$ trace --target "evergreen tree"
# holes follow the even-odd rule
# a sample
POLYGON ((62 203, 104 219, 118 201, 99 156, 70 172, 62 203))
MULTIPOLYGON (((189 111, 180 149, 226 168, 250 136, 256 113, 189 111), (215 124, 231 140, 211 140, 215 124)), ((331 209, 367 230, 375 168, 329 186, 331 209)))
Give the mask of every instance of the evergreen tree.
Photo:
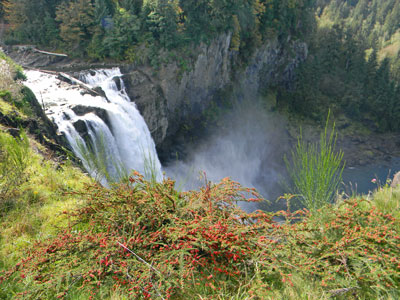
POLYGON ((57 7, 57 15, 56 19, 60 24, 60 35, 67 47, 80 54, 84 53, 86 47, 89 43, 95 31, 95 13, 94 8, 90 0, 77 0, 67 3, 66 1, 57 7))
POLYGON ((58 30, 52 26, 56 26, 54 21, 55 11, 55 7, 63 0, 4 0, 2 3, 4 6, 7 21, 10 25, 13 31, 14 38, 22 42, 26 42, 37 43, 41 45, 53 45, 58 43, 58 30))

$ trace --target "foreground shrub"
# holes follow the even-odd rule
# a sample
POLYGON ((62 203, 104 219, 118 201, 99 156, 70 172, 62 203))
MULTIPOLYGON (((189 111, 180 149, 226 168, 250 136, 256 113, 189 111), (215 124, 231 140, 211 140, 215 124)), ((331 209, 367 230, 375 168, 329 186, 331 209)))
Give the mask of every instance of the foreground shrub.
POLYGON ((286 165, 291 179, 293 183, 293 193, 298 194, 301 204, 308 209, 317 209, 331 202, 335 199, 339 186, 342 180, 342 174, 344 169, 343 158, 343 151, 335 152, 337 135, 335 133, 335 127, 328 133, 329 114, 328 116, 324 130, 320 135, 320 139, 318 143, 307 143, 302 139, 302 135, 300 135, 295 149, 292 153, 292 159, 290 164, 286 159, 286 165))
POLYGON ((24 259, 8 271, 0 273, 0 297, 7 299, 14 293, 20 298, 34 299, 73 298, 107 298, 117 295, 134 299, 189 299, 244 298, 255 299, 282 298, 283 293, 299 298, 312 288, 317 299, 353 294, 358 297, 368 299, 391 295, 399 296, 400 280, 400 252, 399 221, 390 215, 379 212, 370 202, 353 200, 311 214, 307 211, 270 213, 256 212, 248 215, 235 206, 236 200, 244 201, 246 195, 255 194, 247 201, 260 201, 257 194, 227 179, 218 184, 207 183, 201 190, 182 193, 177 192, 172 181, 167 180, 162 183, 147 183, 141 176, 135 175, 128 184, 121 184, 112 189, 106 189, 97 185, 91 185, 81 196, 86 198, 86 203, 79 210, 69 213, 72 223, 68 230, 31 248, 24 259), (285 218, 286 222, 277 224, 273 217, 285 218))

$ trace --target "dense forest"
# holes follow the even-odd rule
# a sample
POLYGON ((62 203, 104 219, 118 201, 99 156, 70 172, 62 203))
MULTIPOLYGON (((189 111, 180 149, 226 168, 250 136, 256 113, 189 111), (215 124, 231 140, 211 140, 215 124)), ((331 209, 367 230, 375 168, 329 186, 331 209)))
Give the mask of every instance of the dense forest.
MULTIPOLYGON (((377 47, 381 49, 385 48, 391 45, 394 40, 399 41, 397 31, 400 27, 400 3, 395 0, 390 0, 380 1, 376 0, 346 1, 339 1, 317 0, 316 3, 318 17, 326 23, 343 23, 351 29, 355 35, 363 38, 369 47, 377 47)), ((397 54, 394 51, 390 54, 397 54)))
POLYGON ((278 35, 299 34, 306 28, 306 22, 312 22, 311 0, 294 1, 290 0, 281 1, 275 0, 221 0, 217 1, 203 0, 169 0, 165 1, 153 0, 79 0, 72 1, 57 0, 7 0, 2 2, 6 21, 12 29, 6 43, 32 43, 37 45, 59 49, 74 55, 100 59, 109 58, 134 62, 152 58, 159 49, 168 49, 181 48, 194 43, 209 41, 220 33, 229 31, 233 33, 232 50, 246 52, 258 45, 264 40, 278 35))
POLYGON ((315 4, 316 17, 318 26, 309 43, 310 55, 298 71, 296 86, 294 91, 286 91, 278 86, 278 101, 282 107, 289 107, 290 111, 315 119, 323 119, 329 108, 337 113, 344 114, 354 121, 359 121, 376 131, 396 131, 400 129, 400 92, 399 80, 400 62, 399 58, 400 38, 399 26, 400 3, 394 0, 374 1, 365 0, 357 1, 334 1, 318 0, 315 4))

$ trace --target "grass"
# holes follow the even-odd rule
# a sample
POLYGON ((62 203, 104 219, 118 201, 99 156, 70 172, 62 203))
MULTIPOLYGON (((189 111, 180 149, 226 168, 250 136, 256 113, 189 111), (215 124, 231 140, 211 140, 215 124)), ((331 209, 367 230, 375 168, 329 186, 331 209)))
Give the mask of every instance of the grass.
MULTIPOLYGON (((27 249, 38 241, 55 235, 71 221, 64 216, 63 211, 75 209, 81 200, 70 193, 73 191, 78 191, 83 188, 85 184, 93 181, 67 161, 62 163, 45 148, 28 135, 21 133, 19 138, 14 138, 4 132, 7 128, 0 125, 0 241, 0 268, 7 268, 24 255, 27 249)), ((0 51, 0 111, 5 115, 9 115, 11 119, 27 119, 27 117, 16 104, 25 104, 22 85, 19 80, 23 69, 0 51)))
POLYGON ((344 169, 343 156, 343 151, 335 151, 337 136, 335 132, 335 124, 328 134, 329 113, 324 130, 320 135, 319 143, 306 143, 302 138, 301 132, 295 149, 292 153, 291 161, 285 158, 286 167, 293 183, 292 193, 296 195, 304 207, 314 210, 323 207, 325 204, 330 203, 336 198, 338 189, 342 179, 342 174, 344 169))
POLYGON ((384 44, 378 55, 379 59, 382 60, 385 58, 393 58, 397 56, 399 52, 400 48, 400 30, 398 30, 391 38, 391 39, 384 44))
MULTIPOLYGON (((62 228, 68 225, 68 220, 62 212, 71 210, 77 206, 80 200, 70 193, 72 191, 78 191, 84 187, 85 183, 91 182, 91 180, 69 162, 61 165, 38 154, 33 149, 29 149, 26 159, 29 160, 29 166, 24 170, 25 176, 24 181, 17 186, 17 192, 13 195, 12 202, 12 207, 9 208, 7 214, 2 213, 0 216, 0 265, 8 266, 24 255, 26 248, 32 245, 37 241, 51 236, 55 234, 62 228)), ((30 140, 31 143, 37 150, 39 146, 34 140, 30 140)), ((0 133, 1 136, 6 134, 0 133)))
POLYGON ((84 164, 87 170, 96 181, 102 183, 103 185, 107 185, 122 181, 127 180, 128 176, 127 171, 121 162, 117 161, 107 153, 107 148, 105 139, 103 135, 102 135, 93 141, 90 139, 86 140, 88 141, 78 140, 75 141, 80 155, 84 162, 84 164))
POLYGON ((22 68, 18 66, 0 50, 0 91, 6 91, 4 90, 10 91, 13 99, 22 99, 22 95, 20 91, 21 89, 21 85, 13 79, 17 76, 18 69, 20 72, 22 68))
POLYGON ((398 219, 400 219, 400 188, 393 188, 387 184, 378 188, 373 195, 373 201, 377 208, 381 211, 386 214, 391 214, 398 219))
POLYGON ((29 163, 29 158, 28 154, 29 150, 29 142, 26 134, 22 132, 19 138, 14 138, 7 134, 0 134, 0 207, 3 212, 7 212, 10 206, 11 208, 14 204, 14 197, 19 194, 19 186, 23 183, 26 178, 26 173, 25 171, 29 163))

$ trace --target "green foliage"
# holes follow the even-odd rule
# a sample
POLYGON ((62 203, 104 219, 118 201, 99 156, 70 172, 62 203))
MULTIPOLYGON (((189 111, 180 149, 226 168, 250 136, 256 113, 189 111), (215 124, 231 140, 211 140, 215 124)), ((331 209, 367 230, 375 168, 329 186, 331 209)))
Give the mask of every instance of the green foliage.
POLYGON ((400 100, 398 92, 399 83, 391 73, 390 61, 386 59, 379 62, 377 51, 372 51, 367 61, 365 53, 367 47, 364 41, 359 39, 352 30, 336 25, 330 27, 319 27, 309 45, 310 54, 305 62, 300 65, 296 72, 296 81, 293 90, 288 91, 279 86, 278 103, 281 108, 288 107, 291 111, 316 120, 321 121, 330 108, 335 114, 342 113, 352 120, 361 122, 373 130, 380 131, 400 131, 400 125, 398 121, 400 117, 400 100))
POLYGON ((79 149, 79 153, 87 165, 84 166, 88 169, 87 170, 96 181, 100 183, 107 184, 111 184, 123 181, 127 179, 128 175, 127 171, 121 162, 115 161, 106 153, 106 149, 104 136, 100 136, 100 138, 97 138, 94 143, 90 140, 83 142, 79 140, 75 141, 79 149))
MULTIPOLYGON (((373 202, 364 200, 348 200, 326 208, 313 214, 307 211, 269 213, 259 212, 247 214, 234 206, 235 202, 245 200, 243 194, 250 191, 227 179, 217 184, 208 183, 198 191, 176 192, 173 181, 167 180, 156 184, 147 182, 137 173, 128 182, 107 190, 99 185, 88 185, 84 191, 76 193, 77 198, 85 199, 80 208, 65 212, 72 220, 67 229, 27 249, 23 260, 0 274, 0 297, 10 299, 12 294, 26 299, 85 298, 108 299, 112 298, 217 299, 243 299, 247 297, 262 299, 328 299, 334 296, 347 298, 351 294, 360 299, 395 298, 399 296, 400 272, 398 267, 400 254, 398 231, 400 227, 399 219, 376 208, 373 202), (275 223, 273 216, 286 219, 287 223, 275 223)), ((247 200, 259 201, 256 193, 256 198, 247 200)))
POLYGON ((60 22, 60 36, 68 48, 75 51, 85 49, 88 45, 94 33, 94 8, 90 0, 77 0, 68 3, 64 2, 57 7, 56 16, 57 14, 56 21, 60 22))
POLYGON ((344 167, 342 163, 343 155, 343 151, 336 152, 335 148, 336 144, 337 134, 335 134, 335 125, 329 134, 328 129, 329 114, 324 131, 321 133, 319 143, 308 144, 304 142, 301 134, 298 140, 295 150, 292 151, 291 164, 287 159, 285 160, 290 177, 293 182, 293 193, 298 195, 303 206, 310 210, 316 210, 334 201, 340 184, 342 180, 342 174, 344 167))
POLYGON ((118 13, 114 15, 113 20, 113 27, 105 31, 104 38, 102 42, 103 47, 107 54, 106 55, 110 57, 122 60, 126 58, 126 53, 130 45, 134 45, 137 43, 140 32, 140 21, 137 17, 122 9, 120 9, 118 13))
POLYGON ((12 96, 10 92, 6 90, 1 90, 0 93, 0 97, 6 101, 9 102, 13 101, 12 100, 12 96))
POLYGON ((216 185, 209 184, 199 192, 179 193, 174 190, 174 182, 149 183, 136 173, 129 183, 120 185, 110 190, 97 186, 89 186, 81 196, 87 200, 81 209, 71 213, 79 221, 71 229, 55 238, 55 240, 44 243, 36 249, 51 261, 42 269, 33 258, 22 268, 26 271, 31 268, 36 275, 24 273, 23 277, 29 278, 33 276, 43 283, 31 281, 28 298, 34 298, 41 294, 49 298, 59 295, 65 295, 81 286, 83 294, 106 295, 111 291, 110 286, 115 284, 116 289, 131 297, 144 297, 152 295, 161 295, 166 298, 185 295, 185 288, 207 283, 211 284, 211 290, 222 285, 231 290, 246 274, 238 274, 240 266, 251 256, 250 244, 247 238, 255 234, 255 230, 244 230, 244 222, 248 217, 239 218, 243 213, 234 206, 237 201, 245 199, 241 193, 248 191, 227 179, 216 185), (51 282, 54 272, 66 275, 65 279, 55 285, 51 282), (231 281, 219 282, 218 278, 226 280, 231 276, 238 278, 231 281))
POLYGON ((233 24, 234 29, 230 46, 232 51, 239 51, 240 47, 240 24, 238 19, 236 15, 234 15, 233 18, 233 24))
POLYGON ((262 39, 278 36, 303 35, 312 18, 311 1, 275 0, 260 0, 254 1, 240 0, 214 1, 206 0, 186 1, 170 0, 122 0, 118 1, 106 0, 76 0, 72 1, 52 0, 7 0, 6 5, 6 17, 12 28, 7 39, 14 43, 28 42, 50 47, 59 47, 72 54, 86 54, 95 59, 103 59, 108 57, 118 60, 132 60, 132 49, 139 45, 152 48, 149 52, 157 52, 154 57, 158 56, 160 49, 170 50, 211 40, 222 33, 234 32, 234 49, 242 52, 241 58, 247 58, 262 39), (45 2, 50 4, 45 7, 45 2))
POLYGON ((400 25, 397 20, 400 15, 400 3, 395 0, 374 0, 334 1, 320 0, 315 4, 319 9, 321 22, 325 23, 327 22, 342 23, 353 31, 355 35, 367 41, 369 47, 374 48, 378 47, 379 49, 384 48, 391 39, 398 29, 400 29, 400 25))
POLYGON ((310 43, 310 54, 306 62, 301 65, 297 73, 297 80, 295 91, 287 92, 281 90, 279 100, 282 105, 286 105, 293 111, 320 121, 330 107, 334 112, 344 113, 354 121, 360 121, 371 129, 382 132, 400 130, 400 99, 397 92, 400 84, 398 73, 400 41, 400 24, 394 21, 400 13, 400 3, 394 0, 372 1, 363 0, 345 1, 318 0, 315 4, 319 27, 310 43))
POLYGON ((18 139, 4 133, 0 133, 0 209, 3 213, 8 210, 15 204, 14 202, 19 192, 19 188, 21 184, 26 178, 25 171, 29 163, 29 142, 26 135, 23 131, 18 139))
POLYGON ((12 29, 10 39, 20 43, 23 42, 34 42, 40 44, 45 44, 53 46, 58 43, 58 29, 54 20, 55 16, 55 7, 63 1, 61 0, 7 0, 2 2, 6 12, 5 16, 12 29))
POLYGON ((26 80, 26 76, 25 76, 23 68, 19 65, 17 64, 10 58, 1 51, 0 52, 0 60, 4 60, 7 64, 12 70, 13 74, 13 80, 26 80))

